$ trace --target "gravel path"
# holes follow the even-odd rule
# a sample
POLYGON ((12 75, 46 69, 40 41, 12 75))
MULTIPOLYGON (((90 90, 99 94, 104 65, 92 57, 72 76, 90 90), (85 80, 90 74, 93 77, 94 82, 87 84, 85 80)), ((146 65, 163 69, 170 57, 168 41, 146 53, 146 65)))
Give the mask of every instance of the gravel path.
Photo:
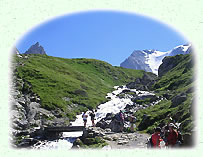
POLYGON ((103 148, 104 149, 126 149, 143 148, 147 149, 146 141, 147 143, 147 138, 151 137, 150 136, 149 134, 140 133, 136 132, 137 133, 118 133, 110 134, 105 136, 106 141, 109 145, 103 148))

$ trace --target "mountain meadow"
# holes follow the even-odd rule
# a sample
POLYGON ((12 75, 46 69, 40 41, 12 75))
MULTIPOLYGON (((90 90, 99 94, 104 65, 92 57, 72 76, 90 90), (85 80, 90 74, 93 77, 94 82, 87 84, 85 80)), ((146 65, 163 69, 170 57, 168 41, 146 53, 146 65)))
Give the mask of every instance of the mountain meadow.
POLYGON ((14 62, 16 62, 19 66, 16 67, 15 74, 18 78, 22 79, 23 84, 18 83, 17 89, 23 93, 32 92, 40 97, 40 103, 42 107, 48 110, 53 110, 57 109, 62 110, 65 115, 63 114, 60 116, 66 116, 72 120, 74 119, 75 115, 79 113, 88 109, 92 109, 102 103, 107 101, 106 94, 113 90, 113 86, 117 86, 125 84, 129 82, 133 82, 137 78, 141 78, 145 72, 140 70, 134 70, 118 67, 114 67, 109 64, 105 62, 93 59, 68 59, 53 57, 45 55, 31 54, 27 55, 25 54, 20 58, 15 56, 14 62))

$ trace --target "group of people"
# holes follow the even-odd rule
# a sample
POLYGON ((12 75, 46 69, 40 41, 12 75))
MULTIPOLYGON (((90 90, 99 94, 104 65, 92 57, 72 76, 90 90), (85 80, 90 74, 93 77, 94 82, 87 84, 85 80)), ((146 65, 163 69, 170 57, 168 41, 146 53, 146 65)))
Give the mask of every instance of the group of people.
POLYGON ((178 130, 178 126, 176 124, 172 123, 169 123, 161 129, 160 127, 157 127, 149 140, 148 145, 149 146, 150 144, 150 147, 157 148, 161 148, 160 143, 163 143, 162 147, 179 147, 183 141, 180 131, 178 130))
MULTIPOLYGON (((171 117, 169 123, 161 128, 162 127, 157 127, 152 135, 148 140, 148 147, 156 148, 167 147, 179 147, 183 141, 182 136, 179 129, 179 125, 178 127, 176 122, 175 124, 171 117)), ((125 120, 126 118, 123 112, 121 111, 115 115, 114 118, 118 122, 120 127, 120 131, 123 132, 125 120)), ((85 128, 87 124, 87 119, 89 115, 92 123, 92 126, 95 126, 95 112, 92 110, 88 115, 85 111, 82 115, 84 126, 85 128)), ((132 116, 127 116, 128 120, 130 123, 130 131, 133 132, 134 132, 134 126, 136 119, 136 117, 132 116)))
MULTIPOLYGON (((95 121, 94 123, 95 118, 95 114, 93 110, 92 110, 89 115, 91 119, 92 125, 93 126, 95 126, 95 121)), ((83 120, 84 124, 84 127, 86 127, 88 115, 87 112, 84 112, 82 115, 83 120)))
MULTIPOLYGON (((123 111, 121 109, 120 112, 115 115, 113 119, 116 119, 117 122, 119 127, 120 132, 123 132, 124 130, 124 125, 126 117, 125 116, 123 111)), ((87 123, 87 119, 89 115, 92 123, 92 126, 95 126, 95 115, 96 109, 94 113, 93 109, 89 114, 86 112, 83 113, 82 116, 84 124, 84 127, 86 127, 87 123)), ((135 118, 132 114, 131 116, 128 116, 127 118, 130 123, 130 131, 133 132, 134 132, 134 125, 136 120, 136 116, 135 118)))

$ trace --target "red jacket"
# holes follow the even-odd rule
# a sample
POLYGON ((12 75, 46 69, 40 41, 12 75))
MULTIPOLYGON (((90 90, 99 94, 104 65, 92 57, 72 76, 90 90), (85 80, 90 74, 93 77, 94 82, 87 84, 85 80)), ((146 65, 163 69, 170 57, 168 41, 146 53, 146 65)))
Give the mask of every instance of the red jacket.
POLYGON ((160 138, 161 138, 159 133, 154 133, 151 138, 152 138, 153 147, 160 147, 160 138))
POLYGON ((167 138, 168 142, 168 145, 172 145, 172 146, 176 144, 178 137, 178 133, 177 132, 173 130, 171 133, 170 131, 167 138))

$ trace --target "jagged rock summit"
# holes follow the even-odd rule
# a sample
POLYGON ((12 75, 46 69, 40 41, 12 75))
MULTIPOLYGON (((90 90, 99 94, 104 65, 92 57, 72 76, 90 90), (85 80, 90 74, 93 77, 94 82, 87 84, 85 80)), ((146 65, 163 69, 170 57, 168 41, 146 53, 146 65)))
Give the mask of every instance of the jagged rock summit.
POLYGON ((164 57, 169 56, 174 56, 178 54, 186 54, 191 53, 192 49, 192 48, 191 44, 184 44, 186 45, 181 45, 176 47, 171 50, 166 52, 162 52, 157 50, 136 50, 124 61, 119 65, 122 67, 127 68, 140 70, 144 70, 148 72, 152 72, 156 74, 158 74, 158 69, 161 64, 164 57))
POLYGON ((26 54, 46 54, 45 50, 44 49, 39 43, 38 41, 37 43, 31 46, 25 53, 26 54))

